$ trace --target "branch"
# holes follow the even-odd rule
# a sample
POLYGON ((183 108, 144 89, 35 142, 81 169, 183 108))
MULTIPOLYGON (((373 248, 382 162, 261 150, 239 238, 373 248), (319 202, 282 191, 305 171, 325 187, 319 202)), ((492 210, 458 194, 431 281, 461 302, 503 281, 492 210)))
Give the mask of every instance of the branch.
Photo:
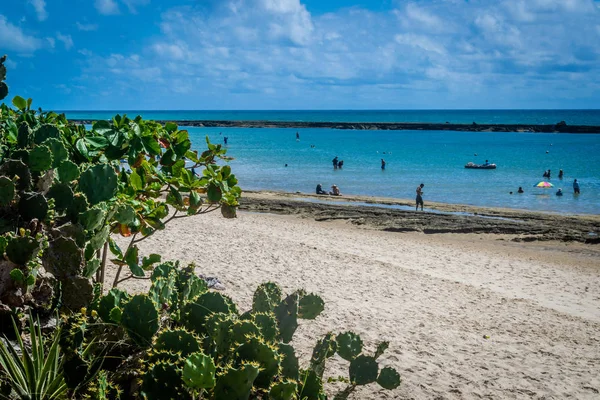
POLYGON ((152 278, 150 277, 137 277, 132 274, 128 276, 117 281, 115 286, 121 283, 130 279, 146 280, 150 280, 152 278))
MULTIPOLYGON (((119 282, 119 277, 123 267, 123 265, 119 265, 117 272, 114 279, 112 287, 116 287, 119 282)), ((135 239, 137 235, 137 233, 135 233, 132 237, 132 238, 129 244, 125 253, 126 255, 127 253, 127 252, 132 246, 135 242, 135 239)))

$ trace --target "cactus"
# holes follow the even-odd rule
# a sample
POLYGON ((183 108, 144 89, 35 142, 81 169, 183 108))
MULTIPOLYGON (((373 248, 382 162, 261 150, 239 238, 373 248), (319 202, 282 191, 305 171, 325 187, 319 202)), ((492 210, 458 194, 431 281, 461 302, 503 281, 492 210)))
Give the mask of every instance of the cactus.
POLYGON ((42 194, 34 192, 26 192, 21 195, 19 203, 19 212, 22 218, 27 221, 31 221, 33 219, 44 220, 48 212, 48 204, 46 198, 42 194))
POLYGON ((302 295, 300 298, 298 308, 298 317, 304 319, 315 319, 324 309, 324 301, 318 296, 314 294, 309 294, 307 295, 302 295))
POLYGON ((217 377, 217 383, 214 390, 215 400, 247 400, 251 393, 254 381, 259 374, 260 369, 258 363, 242 363, 238 369, 231 367, 226 368, 223 373, 219 374, 217 377))
POLYGON ((195 275, 195 264, 190 264, 187 268, 176 270, 177 277, 176 278, 176 283, 180 305, 183 304, 194 299, 204 293, 208 292, 208 287, 206 281, 195 275))
POLYGON ((324 338, 318 341, 313 350, 311 361, 311 369, 316 373, 319 378, 322 378, 325 369, 325 365, 326 359, 331 357, 335 355, 336 349, 336 342, 334 338, 332 333, 328 333, 324 338))
POLYGON ((165 400, 169 399, 178 400, 191 398, 184 390, 180 370, 173 364, 163 361, 159 361, 151 366, 144 375, 141 387, 142 396, 146 399, 151 400, 165 400))
POLYGON ((231 329, 234 323, 233 315, 221 313, 214 313, 206 317, 204 328, 207 335, 203 347, 213 355, 216 361, 229 361, 232 344, 232 338, 231 329))
POLYGON ((79 276, 70 277, 61 279, 61 286, 62 292, 61 297, 63 309, 72 310, 77 310, 89 305, 93 299, 93 286, 89 279, 79 276))
POLYGON ((0 207, 9 205, 13 201, 15 194, 15 185, 12 180, 5 176, 1 176, 0 179, 0 207))
POLYGON ((197 389, 209 389, 215 386, 216 382, 215 376, 216 368, 213 359, 201 353, 196 353, 191 355, 185 360, 182 374, 184 383, 188 388, 197 389))
POLYGON ((55 209, 59 211, 63 211, 69 208, 73 202, 74 194, 71 188, 68 184, 62 183, 55 183, 50 189, 47 194, 48 198, 51 198, 55 200, 55 209))
POLYGON ((299 398, 309 400, 325 400, 326 396, 323 391, 323 384, 321 378, 311 369, 302 371, 299 383, 300 383, 299 398))
POLYGON ((49 242, 49 246, 44 252, 42 259, 44 267, 47 271, 60 278, 76 276, 81 274, 83 269, 83 255, 81 250, 72 238, 61 236, 49 242))
POLYGON ((175 278, 172 274, 169 278, 164 278, 160 277, 154 280, 149 291, 149 295, 156 304, 161 305, 171 305, 173 301, 173 297, 176 296, 175 289, 175 278))
POLYGON ((236 351, 238 360, 243 361, 254 361, 260 364, 260 372, 255 381, 255 385, 261 388, 269 388, 272 381, 280 372, 281 357, 278 353, 276 348, 266 343, 257 337, 252 337, 247 339, 247 341, 238 347, 236 351))
POLYGON ((95 381, 90 386, 87 392, 83 398, 85 400, 117 400, 121 398, 121 391, 118 386, 109 381, 106 371, 100 371, 95 381))
POLYGON ((29 236, 22 237, 17 237, 9 239, 5 249, 8 259, 15 264, 20 265, 26 265, 34 256, 40 248, 40 242, 29 236))
POLYGON ((260 331, 258 326, 254 323, 250 321, 238 320, 231 324, 230 331, 229 333, 230 337, 231 344, 236 344, 238 345, 245 342, 247 338, 253 336, 253 337, 260 336, 260 331))
POLYGON ((100 227, 101 227, 105 217, 106 217, 106 212, 98 207, 94 207, 83 212, 79 213, 78 219, 80 224, 88 231, 94 231, 100 227))
POLYGON ((292 339, 295 332, 298 326, 297 318, 298 312, 298 303, 299 297, 298 293, 293 293, 285 298, 280 304, 276 306, 274 312, 277 319, 281 340, 285 343, 289 343, 292 339))
POLYGON ((275 307, 280 303, 283 294, 281 290, 277 284, 272 282, 267 282, 259 285, 254 294, 253 298, 253 302, 252 311, 256 313, 259 312, 270 312, 274 311, 275 307))
POLYGON ((374 357, 364 355, 360 355, 352 360, 349 370, 350 378, 351 382, 357 385, 365 385, 376 381, 378 376, 378 364, 374 357))
POLYGON ((275 383, 270 389, 269 392, 269 400, 293 400, 297 399, 296 394, 298 386, 295 382, 289 381, 275 383))
POLYGON ((58 166, 57 171, 58 175, 57 176, 58 180, 63 183, 67 183, 75 180, 79 178, 80 174, 79 170, 76 164, 68 160, 66 160, 61 162, 58 166))
POLYGON ((43 145, 39 145, 29 151, 28 156, 28 164, 31 171, 36 172, 40 172, 48 170, 52 167, 53 160, 53 156, 51 152, 49 147, 43 145))
POLYGON ((165 351, 179 354, 179 356, 185 358, 194 353, 201 351, 200 344, 199 345, 200 339, 192 333, 180 328, 177 328, 173 330, 164 330, 159 333, 154 340, 153 349, 157 351, 165 351))
POLYGON ((16 188, 20 191, 28 190, 32 187, 31 175, 30 171, 26 164, 19 160, 5 159, 0 167, 0 175, 3 175, 11 179, 18 177, 18 179, 16 182, 16 188))
POLYGON ((185 327, 193 330, 200 334, 205 333, 205 321, 208 316, 214 313, 221 313, 228 314, 237 312, 233 303, 229 298, 216 292, 206 292, 198 297, 193 303, 187 303, 182 310, 182 321, 185 327))
POLYGON ((97 312, 104 322, 109 323, 118 323, 119 321, 114 320, 111 316, 111 312, 115 307, 122 308, 123 304, 127 302, 130 298, 127 292, 125 292, 117 288, 113 288, 104 296, 100 299, 97 312))
POLYGON ((359 335, 352 332, 345 332, 338 335, 336 339, 337 343, 337 352, 344 360, 351 361, 362 352, 362 341, 359 335))
POLYGON ((47 146, 50 150, 52 154, 53 158, 52 164, 52 168, 57 168, 64 161, 68 159, 68 153, 66 148, 62 141, 56 138, 49 138, 41 143, 42 145, 47 146))
POLYGON ((40 144, 50 138, 54 139, 58 139, 60 136, 60 132, 56 126, 49 124, 44 124, 37 127, 33 133, 34 137, 34 144, 40 144))
POLYGON ((99 164, 88 168, 81 175, 79 181, 79 189, 86 195, 87 199, 92 206, 100 202, 110 200, 116 194, 117 188, 117 176, 113 168, 107 164, 99 164))
POLYGON ((18 129, 17 138, 17 146, 22 149, 23 149, 29 146, 30 141, 32 134, 32 132, 27 122, 22 122, 18 129))
POLYGON ((121 324, 126 330, 133 342, 140 347, 148 347, 151 343, 151 339, 158 330, 159 326, 159 315, 154 303, 147 295, 135 295, 124 305, 121 320, 121 324))
POLYGON ((299 363, 298 359, 295 354, 293 346, 283 343, 279 343, 278 347, 278 351, 282 358, 281 365, 282 369, 281 371, 281 375, 292 380, 299 380, 299 363))
POLYGON ((400 376, 397 371, 393 368, 389 367, 386 367, 381 370, 377 379, 378 384, 385 389, 391 390, 397 388, 401 384, 401 380, 400 376))
POLYGON ((260 330, 260 332, 267 342, 276 342, 279 336, 279 332, 277 326, 277 321, 272 313, 267 314, 265 313, 257 313, 252 315, 252 319, 256 325, 260 330))

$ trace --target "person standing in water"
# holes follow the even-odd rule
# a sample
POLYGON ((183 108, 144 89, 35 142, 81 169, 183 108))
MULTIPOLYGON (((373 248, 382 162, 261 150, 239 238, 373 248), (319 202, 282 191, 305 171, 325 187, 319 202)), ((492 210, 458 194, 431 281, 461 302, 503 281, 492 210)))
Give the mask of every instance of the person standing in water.
POLYGON ((418 208, 420 204, 421 206, 421 211, 423 211, 423 205, 424 205, 422 197, 423 193, 422 189, 424 186, 424 184, 422 183, 417 187, 416 192, 416 211, 418 211, 418 208))
POLYGON ((299 132, 296 132, 296 140, 299 141, 300 139, 300 137, 299 132))
POLYGON ((338 167, 338 156, 336 156, 332 161, 334 169, 337 169, 338 167))
POLYGON ((383 159, 381 159, 381 169, 384 170, 385 170, 386 164, 385 160, 383 159))
POLYGON ((224 144, 227 145, 228 143, 228 137, 225 136, 224 139, 224 144))
POLYGON ((578 179, 574 179, 573 185, 574 193, 575 194, 580 194, 580 186, 577 180, 578 179))
POLYGON ((563 177, 564 173, 562 169, 560 169, 559 172, 558 177, 559 179, 563 179, 563 177))

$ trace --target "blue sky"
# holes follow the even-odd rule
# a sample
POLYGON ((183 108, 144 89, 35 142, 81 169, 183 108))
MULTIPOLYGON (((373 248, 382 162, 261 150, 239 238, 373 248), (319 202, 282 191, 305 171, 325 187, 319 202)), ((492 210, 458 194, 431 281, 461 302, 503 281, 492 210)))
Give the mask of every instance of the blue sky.
POLYGON ((207 109, 424 109, 497 108, 600 108, 600 1, 590 0, 433 0, 409 1, 387 0, 136 0, 4 0, 0 2, 0 53, 8 54, 8 81, 11 96, 33 97, 35 105, 56 110, 207 109))

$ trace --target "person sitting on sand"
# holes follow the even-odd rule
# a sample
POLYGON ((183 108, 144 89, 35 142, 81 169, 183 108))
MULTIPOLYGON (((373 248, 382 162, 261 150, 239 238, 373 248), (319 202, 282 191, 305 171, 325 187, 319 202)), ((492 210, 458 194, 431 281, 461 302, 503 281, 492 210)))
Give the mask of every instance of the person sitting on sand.
POLYGON ((519 187, 517 193, 524 193, 524 189, 523 191, 522 187, 519 187))
POLYGON ((556 196, 563 196, 563 193, 561 188, 560 187, 556 193, 556 196))
POLYGON ((422 183, 417 187, 416 192, 416 212, 418 209, 419 205, 421 205, 421 211, 423 211, 423 205, 424 205, 422 197, 423 194, 422 189, 424 186, 424 184, 422 183))
POLYGON ((328 193, 331 195, 339 196, 343 195, 341 194, 339 189, 335 184, 331 186, 332 190, 332 191, 328 193))
POLYGON ((573 184, 574 194, 580 194, 580 187, 578 182, 575 178, 573 184))
POLYGON ((320 184, 319 183, 316 187, 316 194, 319 195, 327 195, 328 193, 322 189, 322 185, 320 184))

